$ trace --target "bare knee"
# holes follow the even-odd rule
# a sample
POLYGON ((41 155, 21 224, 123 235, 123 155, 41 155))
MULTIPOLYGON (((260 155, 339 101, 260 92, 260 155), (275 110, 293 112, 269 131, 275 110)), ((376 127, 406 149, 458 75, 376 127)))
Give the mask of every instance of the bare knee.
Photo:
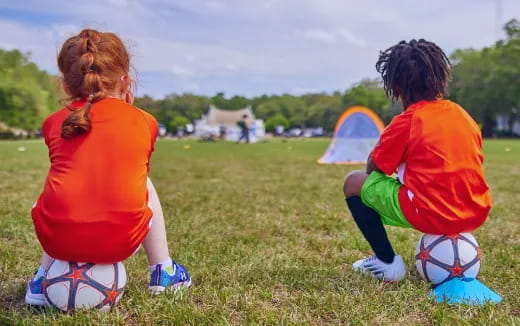
POLYGON ((368 176, 365 172, 357 170, 349 173, 345 179, 343 190, 345 197, 348 198, 354 196, 358 196, 360 195, 363 184, 368 176))

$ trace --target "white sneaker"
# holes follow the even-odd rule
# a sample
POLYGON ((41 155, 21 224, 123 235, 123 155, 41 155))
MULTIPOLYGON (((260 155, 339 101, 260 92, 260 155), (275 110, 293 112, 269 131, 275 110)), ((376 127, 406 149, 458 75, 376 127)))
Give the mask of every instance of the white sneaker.
POLYGON ((406 268, 401 256, 398 255, 394 256, 393 262, 388 264, 383 262, 374 255, 370 257, 360 260, 356 261, 353 265, 353 269, 362 273, 370 275, 378 279, 382 279, 386 282, 395 282, 399 281, 403 279, 406 273, 406 268))

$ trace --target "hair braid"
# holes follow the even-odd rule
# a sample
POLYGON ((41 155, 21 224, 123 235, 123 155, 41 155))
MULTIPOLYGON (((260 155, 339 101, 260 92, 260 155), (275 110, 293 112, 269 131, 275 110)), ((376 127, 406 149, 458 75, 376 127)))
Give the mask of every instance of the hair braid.
POLYGON ((63 82, 66 91, 73 100, 86 100, 85 106, 78 108, 68 107, 71 112, 62 124, 62 138, 67 139, 89 132, 91 128, 90 111, 93 104, 103 98, 117 87, 122 76, 129 72, 129 56, 122 42, 114 33, 101 33, 95 30, 85 29, 75 36, 67 40, 64 44, 58 58, 58 65, 63 75, 63 82))

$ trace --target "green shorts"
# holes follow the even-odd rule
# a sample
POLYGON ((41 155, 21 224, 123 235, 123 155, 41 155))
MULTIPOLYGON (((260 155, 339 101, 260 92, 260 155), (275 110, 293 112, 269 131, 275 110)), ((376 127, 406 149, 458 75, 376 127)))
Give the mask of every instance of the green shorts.
POLYGON ((378 171, 373 171, 365 181, 362 187, 360 196, 363 203, 376 211, 381 216, 382 224, 407 228, 413 228, 404 216, 400 207, 398 196, 399 190, 402 185, 397 179, 388 176, 378 171))

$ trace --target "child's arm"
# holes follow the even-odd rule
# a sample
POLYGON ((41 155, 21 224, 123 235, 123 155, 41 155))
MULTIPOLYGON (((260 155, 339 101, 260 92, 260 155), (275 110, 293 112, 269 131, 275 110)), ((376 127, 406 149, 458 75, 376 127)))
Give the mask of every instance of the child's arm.
POLYGON ((374 171, 379 171, 388 175, 392 175, 397 169, 400 163, 405 162, 406 151, 409 138, 412 115, 411 113, 406 112, 395 117, 389 125, 385 129, 381 135, 379 141, 371 153, 367 163, 367 173, 369 174, 374 171))
POLYGON ((377 171, 383 173, 376 165, 372 160, 371 155, 369 155, 367 162, 366 173, 369 174, 374 171, 377 171))

